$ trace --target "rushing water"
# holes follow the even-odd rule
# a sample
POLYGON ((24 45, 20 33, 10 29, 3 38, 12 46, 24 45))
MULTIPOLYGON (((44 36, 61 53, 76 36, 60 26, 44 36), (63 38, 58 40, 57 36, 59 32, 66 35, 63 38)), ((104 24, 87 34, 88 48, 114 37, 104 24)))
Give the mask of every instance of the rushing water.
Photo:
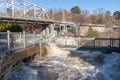
POLYGON ((32 62, 28 63, 21 63, 20 69, 17 71, 11 72, 6 75, 4 79, 5 80, 120 80, 120 54, 116 53, 106 54, 99 52, 81 51, 72 51, 68 54, 68 52, 59 49, 54 46, 52 47, 51 45, 51 53, 49 49, 50 54, 56 54, 54 55, 42 58, 41 60, 33 60, 32 62), (63 54, 64 51, 65 57, 63 54), (58 54, 62 54, 62 56, 60 55, 58 54), (66 52, 67 54, 65 54, 66 52), (55 50, 52 50, 53 49, 55 50))

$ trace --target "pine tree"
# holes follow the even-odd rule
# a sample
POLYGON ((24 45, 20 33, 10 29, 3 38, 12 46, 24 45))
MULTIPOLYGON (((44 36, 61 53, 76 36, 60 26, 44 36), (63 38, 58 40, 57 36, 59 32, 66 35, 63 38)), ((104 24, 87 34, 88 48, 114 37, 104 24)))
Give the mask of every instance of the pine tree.
POLYGON ((88 31, 86 35, 86 37, 91 38, 95 37, 99 37, 99 36, 97 32, 98 31, 96 31, 92 29, 94 28, 90 27, 89 26, 88 31))

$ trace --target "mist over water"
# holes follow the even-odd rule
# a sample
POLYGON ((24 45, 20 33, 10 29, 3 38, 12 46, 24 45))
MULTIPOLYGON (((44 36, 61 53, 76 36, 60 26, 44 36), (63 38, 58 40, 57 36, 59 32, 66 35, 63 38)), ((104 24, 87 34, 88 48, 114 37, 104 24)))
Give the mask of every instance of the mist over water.
POLYGON ((20 69, 17 71, 11 72, 6 75, 4 79, 5 80, 120 80, 120 54, 116 53, 105 54, 100 52, 98 52, 92 51, 94 52, 86 51, 76 51, 78 50, 72 51, 66 51, 61 49, 57 47, 54 44, 49 43, 45 44, 46 52, 47 52, 47 56, 42 58, 41 60, 34 60, 28 63, 21 63, 20 69))

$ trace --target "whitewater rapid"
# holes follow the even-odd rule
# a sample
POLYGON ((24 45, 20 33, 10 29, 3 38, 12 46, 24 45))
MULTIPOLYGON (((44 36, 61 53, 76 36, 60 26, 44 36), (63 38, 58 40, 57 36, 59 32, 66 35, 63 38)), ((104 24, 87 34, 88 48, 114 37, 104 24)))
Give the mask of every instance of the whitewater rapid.
POLYGON ((94 52, 88 51, 67 51, 57 48, 55 45, 51 44, 47 44, 46 48, 48 48, 47 52, 49 53, 47 56, 42 58, 43 59, 38 60, 34 60, 28 63, 21 63, 20 68, 18 71, 11 72, 6 75, 4 79, 5 80, 120 80, 120 55, 119 53, 115 53, 105 54, 101 52, 92 51, 94 52))

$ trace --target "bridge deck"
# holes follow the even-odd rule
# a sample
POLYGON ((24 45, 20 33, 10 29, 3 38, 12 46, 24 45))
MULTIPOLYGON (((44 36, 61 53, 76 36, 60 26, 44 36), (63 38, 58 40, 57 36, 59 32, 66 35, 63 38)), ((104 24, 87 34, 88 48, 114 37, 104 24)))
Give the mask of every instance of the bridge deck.
POLYGON ((12 22, 23 23, 27 23, 25 22, 30 23, 36 23, 34 22, 45 24, 43 23, 47 24, 51 24, 56 23, 61 24, 74 25, 74 23, 72 22, 65 22, 52 20, 48 19, 50 20, 37 19, 31 18, 26 18, 16 17, 12 17, 0 16, 0 21, 7 22, 12 22))

